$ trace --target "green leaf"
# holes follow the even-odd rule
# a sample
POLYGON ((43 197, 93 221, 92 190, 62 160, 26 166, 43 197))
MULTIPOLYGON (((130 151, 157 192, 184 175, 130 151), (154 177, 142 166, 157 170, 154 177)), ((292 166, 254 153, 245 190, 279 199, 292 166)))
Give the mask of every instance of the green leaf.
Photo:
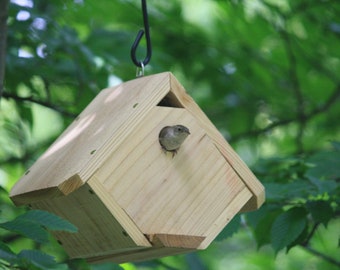
POLYGON ((263 217, 256 222, 256 226, 254 226, 254 235, 257 243, 257 247, 259 248, 264 245, 270 243, 271 239, 270 234, 267 232, 270 232, 272 225, 274 221, 280 213, 280 212, 276 210, 277 211, 266 211, 266 214, 262 216, 263 217))
POLYGON ((337 188, 339 188, 339 186, 336 181, 336 180, 325 179, 321 179, 317 177, 311 176, 307 176, 309 182, 311 183, 317 188, 318 194, 325 194, 323 193, 331 194, 335 192, 336 192, 337 188))
POLYGON ((308 201, 306 205, 308 210, 311 214, 315 222, 321 223, 325 226, 327 226, 327 225, 330 220, 334 215, 334 212, 331 206, 328 202, 319 200, 321 201, 308 201))
POLYGON ((289 183, 266 183, 264 184, 266 189, 266 198, 267 200, 278 201, 283 202, 281 201, 286 200, 298 198, 305 198, 312 194, 314 194, 317 192, 317 188, 309 181, 305 181, 302 179, 298 179, 300 180, 289 183))
POLYGON ((320 152, 314 155, 308 159, 308 162, 314 165, 314 167, 309 168, 306 173, 307 176, 320 178, 321 179, 335 179, 340 178, 340 168, 339 164, 340 158, 340 151, 329 151, 325 152, 320 152))
POLYGON ((33 125, 33 117, 32 108, 31 106, 27 106, 27 104, 23 104, 22 106, 18 106, 18 110, 20 114, 21 115, 23 120, 27 120, 26 121, 30 129, 32 129, 33 125))
POLYGON ((9 253, 14 254, 10 248, 4 243, 0 241, 0 249, 9 253))
POLYGON ((305 228, 307 224, 306 219, 306 214, 307 214, 305 209, 301 207, 296 207, 289 210, 283 213, 276 218, 271 229, 271 238, 273 249, 277 252, 290 244, 299 237, 305 228))
POLYGON ((45 229, 56 230, 61 230, 69 232, 76 232, 77 228, 73 225, 67 221, 55 215, 45 211, 37 210, 31 210, 18 217, 12 221, 7 222, 0 224, 1 228, 18 233, 35 241, 41 243, 48 243, 48 233, 45 229))
POLYGON ((12 252, 10 248, 6 245, 4 243, 0 242, 0 259, 4 260, 12 264, 13 263, 17 260, 17 258, 16 254, 12 252))
POLYGON ((287 246, 287 251, 286 249, 287 253, 288 253, 290 249, 296 246, 296 245, 303 244, 309 235, 308 225, 307 227, 306 225, 302 233, 291 243, 287 246))
POLYGON ((53 257, 42 252, 37 250, 23 250, 18 254, 18 258, 23 259, 23 261, 24 261, 37 267, 40 269, 44 269, 48 270, 56 264, 54 257, 53 257))
POLYGON ((7 222, 0 224, 0 227, 7 230, 12 231, 31 239, 37 242, 42 243, 47 243, 48 241, 48 232, 38 224, 29 220, 16 218, 12 221, 7 222))
POLYGON ((38 210, 31 210, 22 215, 18 217, 18 219, 23 220, 30 220, 30 221, 45 227, 48 229, 53 230, 57 230, 71 232, 77 232, 77 228, 72 224, 66 220, 58 216, 46 211, 38 210))
MULTIPOLYGON (((67 261, 67 265, 69 266, 69 269, 73 269, 90 270, 94 270, 94 268, 87 263, 85 259, 82 259, 78 258, 76 259, 71 259, 67 261)), ((98 265, 103 265, 101 264, 100 264, 98 265)))
POLYGON ((57 264, 54 257, 37 250, 23 250, 17 255, 10 250, 6 245, 0 242, 0 260, 4 260, 9 264, 13 266, 14 265, 19 269, 28 269, 32 270, 36 269, 43 270, 50 270, 54 269, 63 270, 63 269, 67 270, 68 268, 66 264, 57 264))

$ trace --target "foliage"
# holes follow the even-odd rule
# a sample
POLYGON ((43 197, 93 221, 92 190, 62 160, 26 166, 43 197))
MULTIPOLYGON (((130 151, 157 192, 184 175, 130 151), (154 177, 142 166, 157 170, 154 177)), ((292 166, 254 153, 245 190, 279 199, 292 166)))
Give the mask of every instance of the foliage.
MULTIPOLYGON (((209 251, 220 245, 225 255, 235 250, 235 245, 229 249, 225 246, 244 230, 251 230, 259 250, 252 263, 261 266, 269 258, 264 251, 270 245, 280 260, 283 249, 289 252, 286 258, 297 250, 308 251, 317 261, 315 269, 331 269, 340 265, 336 255, 339 251, 339 233, 333 233, 331 224, 338 224, 340 196, 339 186, 340 136, 339 115, 340 79, 338 75, 340 68, 339 40, 340 36, 340 2, 335 0, 318 1, 294 0, 248 0, 216 1, 208 0, 164 1, 148 0, 153 56, 144 73, 149 74, 170 70, 177 77, 225 137, 248 164, 266 188, 266 204, 258 211, 237 216, 218 237, 218 242, 204 252, 124 266, 128 269, 148 268, 163 269, 183 268, 202 269, 212 268, 217 252, 209 251), (326 232, 331 233, 332 250, 326 250, 316 244, 316 239, 326 236, 326 232)), ((13 206, 8 197, 8 191, 23 173, 102 89, 120 82, 133 79, 136 70, 129 57, 130 47, 142 22, 139 0, 120 1, 72 1, 12 0, 8 8, 7 50, 6 59, 0 58, 0 67, 6 63, 6 69, 0 116, 0 206, 1 238, 1 261, 4 265, 15 264, 18 268, 41 269, 56 267, 60 269, 112 269, 121 267, 110 264, 91 266, 82 260, 69 260, 48 235, 45 229, 75 230, 70 224, 46 213, 24 210, 13 206), (22 235, 33 240, 27 242, 22 235)), ((244 240, 238 240, 239 255, 246 257, 244 240)), ((137 56, 142 59, 145 52, 144 38, 137 56)), ((7 1, 0 1, 0 28, 2 15, 7 1)))
MULTIPOLYGON (((38 243, 49 243, 48 230, 57 230, 71 232, 76 232, 77 230, 74 226, 67 221, 55 215, 45 211, 37 210, 31 210, 15 218, 14 220, 0 223, 0 228, 4 229, 11 233, 16 233, 31 239, 38 243)), ((1 241, 0 244, 0 265, 6 269, 56 269, 54 268, 62 269, 67 269, 66 265, 56 263, 53 257, 38 250, 28 250, 24 249, 17 253, 13 252, 6 244, 1 241)))
MULTIPOLYGON (((340 192, 340 187, 338 183, 340 176, 340 172, 336 165, 340 159, 340 150, 336 147, 330 151, 319 152, 307 158, 274 158, 259 161, 254 172, 259 178, 263 180, 267 194, 266 198, 267 202, 259 211, 247 214, 246 221, 253 230, 258 247, 260 247, 266 244, 271 244, 276 253, 284 248, 290 249, 295 246, 308 247, 311 239, 317 228, 322 225, 326 227, 331 220, 337 217, 340 210, 339 200, 340 192)), ((234 228, 227 226, 223 233, 227 235, 234 228)))
MULTIPOLYGON (((339 150, 335 149, 331 151, 320 152, 311 156, 307 159, 294 159, 266 160, 257 168, 266 173, 274 168, 276 172, 268 177, 262 174, 262 179, 264 180, 267 194, 267 204, 257 213, 248 214, 249 222, 254 228, 254 233, 259 246, 269 243, 271 243, 276 252, 285 247, 289 249, 297 245, 308 246, 311 238, 317 227, 321 225, 326 227, 330 220, 337 216, 340 210, 339 200, 340 192, 340 188, 337 182, 340 177, 340 171, 333 166, 339 161, 340 155, 339 150), (271 235, 265 234, 269 228, 271 235), (277 175, 275 179, 272 179, 273 175, 277 175), (331 171, 325 168, 332 167, 331 171), (289 168, 289 170, 284 170, 284 167, 289 168), (321 155, 325 158, 320 159, 321 155)), ((257 175, 261 178, 261 173, 259 170, 257 175)))

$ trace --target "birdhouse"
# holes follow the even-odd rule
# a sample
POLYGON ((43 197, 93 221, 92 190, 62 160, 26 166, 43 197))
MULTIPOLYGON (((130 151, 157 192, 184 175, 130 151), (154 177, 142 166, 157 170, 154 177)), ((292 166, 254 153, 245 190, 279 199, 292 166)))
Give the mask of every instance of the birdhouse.
POLYGON ((98 95, 23 176, 12 189, 10 197, 18 205, 28 205, 35 209, 47 210, 68 220, 79 228, 77 233, 55 232, 54 234, 71 258, 85 258, 90 262, 112 261, 116 263, 145 260, 165 256, 184 253, 206 248, 238 212, 257 210, 264 201, 264 188, 219 132, 172 74, 166 72, 159 74, 138 78, 101 91, 98 95), (190 129, 190 134, 179 148, 176 155, 163 150, 159 142, 159 133, 163 127, 180 124, 190 129))

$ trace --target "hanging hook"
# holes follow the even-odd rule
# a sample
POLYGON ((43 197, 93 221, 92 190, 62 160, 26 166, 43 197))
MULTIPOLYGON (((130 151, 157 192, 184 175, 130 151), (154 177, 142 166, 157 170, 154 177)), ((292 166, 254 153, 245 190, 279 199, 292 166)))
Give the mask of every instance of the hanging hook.
POLYGON ((151 46, 151 42, 149 30, 149 26, 147 9, 146 0, 141 0, 142 5, 142 9, 144 26, 144 30, 140 30, 138 33, 136 38, 131 48, 131 53, 130 53, 132 61, 136 66, 142 68, 144 71, 144 66, 146 66, 149 62, 151 58, 152 52, 151 46), (144 60, 139 62, 136 58, 136 51, 142 37, 143 37, 144 33, 145 31, 145 35, 147 47, 147 54, 144 60))

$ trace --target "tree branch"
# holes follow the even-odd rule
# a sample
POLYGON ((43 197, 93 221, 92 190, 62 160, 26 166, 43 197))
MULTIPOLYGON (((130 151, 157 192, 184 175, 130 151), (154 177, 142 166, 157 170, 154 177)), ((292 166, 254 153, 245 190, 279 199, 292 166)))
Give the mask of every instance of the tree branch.
POLYGON ((7 29, 7 24, 8 8, 9 0, 4 0, 0 1, 0 98, 1 98, 4 87, 5 70, 6 60, 6 49, 7 29))
MULTIPOLYGON (((243 138, 252 137, 254 137, 263 134, 272 130, 280 126, 284 126, 296 121, 296 118, 290 118, 288 119, 284 119, 273 123, 262 129, 255 130, 251 130, 234 136, 229 140, 230 142, 239 140, 243 138)), ((340 84, 338 84, 331 95, 329 97, 322 105, 316 108, 310 112, 305 114, 305 121, 306 123, 316 116, 328 110, 333 105, 337 102, 340 97, 340 84)))
POLYGON ((293 118, 291 119, 285 119, 278 121, 275 122, 262 129, 252 130, 232 136, 231 139, 228 140, 231 142, 236 141, 244 138, 251 137, 255 137, 268 132, 276 128, 276 127, 288 125, 296 120, 293 118))
MULTIPOLYGON (((298 122, 298 129, 296 138, 297 146, 297 152, 299 153, 303 152, 303 138, 304 130, 308 121, 315 116, 325 111, 334 104, 340 95, 340 85, 336 85, 336 89, 327 101, 321 106, 313 110, 308 113, 306 110, 305 104, 298 77, 297 62, 296 55, 299 55, 300 58, 308 55, 307 61, 311 62, 312 61, 311 66, 316 67, 326 76, 336 84, 339 84, 339 78, 329 70, 328 70, 321 65, 319 58, 315 58, 314 54, 309 55, 305 52, 297 51, 296 50, 303 49, 303 46, 294 46, 295 52, 293 51, 291 35, 283 28, 281 28, 279 34, 281 35, 288 61, 288 74, 292 84, 292 88, 296 99, 297 111, 297 115, 296 117, 275 122, 263 129, 257 130, 252 130, 232 137, 231 142, 242 138, 260 135, 269 131, 279 126, 284 126, 294 122, 298 122)), ((275 12, 277 16, 279 16, 285 21, 291 18, 292 15, 296 15, 296 12, 301 11, 305 12, 308 9, 314 8, 320 5, 325 5, 325 3, 320 3, 320 1, 305 1, 294 7, 292 12, 286 12, 275 5, 265 2, 264 3, 271 11, 275 12)), ((326 5, 330 4, 328 1, 326 5)))
POLYGON ((340 97, 340 84, 338 84, 336 88, 330 96, 324 103, 323 105, 316 108, 312 111, 309 113, 308 117, 310 118, 315 116, 328 110, 334 103, 338 102, 338 100, 340 97))
POLYGON ((49 102, 36 99, 31 96, 27 97, 21 97, 14 94, 8 92, 4 92, 3 95, 4 98, 8 99, 12 99, 16 101, 23 102, 27 101, 41 105, 56 111, 67 117, 74 118, 78 115, 77 114, 64 110, 63 108, 55 105, 49 102))
POLYGON ((339 267, 340 267, 340 261, 338 261, 335 259, 320 252, 307 245, 299 245, 303 248, 312 254, 321 258, 326 261, 339 267))

